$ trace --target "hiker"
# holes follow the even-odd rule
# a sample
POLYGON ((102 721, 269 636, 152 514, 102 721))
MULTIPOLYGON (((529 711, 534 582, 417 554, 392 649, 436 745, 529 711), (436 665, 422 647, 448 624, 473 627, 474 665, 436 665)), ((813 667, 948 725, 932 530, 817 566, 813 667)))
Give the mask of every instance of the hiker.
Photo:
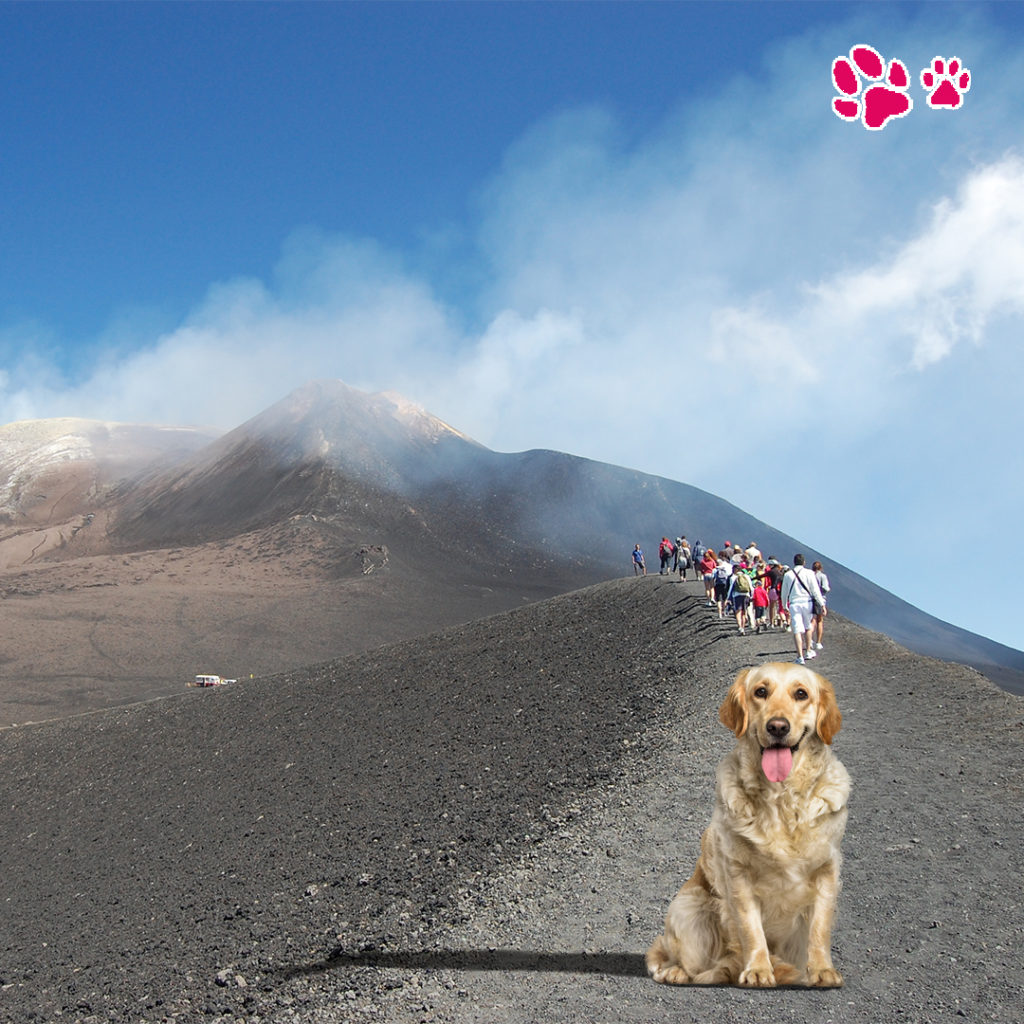
POLYGON ((667 567, 672 557, 675 550, 673 543, 667 537, 663 537, 659 546, 660 567, 659 574, 666 574, 668 571, 667 567))
POLYGON ((698 567, 702 577, 705 589, 706 607, 714 607, 714 576, 717 563, 713 550, 709 548, 704 551, 698 567))
POLYGON ((727 600, 731 604, 734 611, 738 629, 741 635, 745 635, 745 628, 747 624, 747 614, 753 590, 752 580, 744 568, 737 568, 732 574, 728 589, 727 600))
POLYGON ((726 605, 733 568, 731 561, 726 555, 724 548, 719 554, 713 574, 714 588, 714 597, 718 610, 719 619, 724 618, 726 605))
POLYGON ((680 580, 686 581, 686 572, 692 565, 692 556, 685 535, 677 539, 676 546, 676 565, 679 574, 680 580))
MULTIPOLYGON (((788 608, 782 604, 781 597, 781 582, 780 580, 779 594, 780 592, 779 611, 780 623, 788 632, 792 632, 792 625, 788 608)), ((783 581, 785 577, 785 573, 789 572, 791 567, 787 564, 781 567, 783 571, 783 581)))
POLYGON ((636 544, 632 553, 632 562, 635 576, 640 575, 646 576, 647 572, 644 556, 639 544, 636 544))
POLYGON ((772 629, 784 626, 780 602, 781 586, 785 571, 778 561, 774 556, 769 556, 768 563, 769 626, 772 629))
POLYGON ((754 614, 754 633, 759 635, 762 630, 768 631, 767 614, 770 604, 767 573, 763 572, 755 578, 754 587, 751 602, 754 614))
POLYGON ((797 652, 797 664, 803 664, 817 655, 812 640, 812 632, 815 614, 827 614, 820 589, 814 573, 806 569, 804 555, 798 552, 794 557, 794 563, 783 579, 780 604, 788 609, 797 652))
POLYGON ((679 552, 682 539, 681 537, 677 537, 674 543, 674 549, 671 569, 670 572, 672 573, 676 572, 678 563, 679 552))
POLYGON ((698 572, 700 563, 703 559, 706 549, 702 543, 698 538, 693 545, 691 551, 691 559, 694 570, 698 572))
MULTIPOLYGON (((830 590, 829 580, 823 569, 821 561, 815 561, 812 566, 813 571, 822 595, 823 605, 827 606, 827 601, 830 590)), ((822 642, 825 612, 814 615, 814 648, 817 652, 823 649, 822 642)))

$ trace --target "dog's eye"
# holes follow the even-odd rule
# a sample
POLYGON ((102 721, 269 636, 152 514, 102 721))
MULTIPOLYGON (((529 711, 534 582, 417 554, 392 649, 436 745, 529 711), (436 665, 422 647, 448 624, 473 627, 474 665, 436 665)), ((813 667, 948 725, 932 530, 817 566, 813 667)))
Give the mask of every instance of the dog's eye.
POLYGON ((754 695, 756 698, 763 699, 767 698, 768 692, 767 687, 761 686, 754 691, 754 695))
POLYGON ((794 698, 798 701, 804 701, 809 699, 809 695, 806 690, 801 688, 796 690, 794 694, 794 698))

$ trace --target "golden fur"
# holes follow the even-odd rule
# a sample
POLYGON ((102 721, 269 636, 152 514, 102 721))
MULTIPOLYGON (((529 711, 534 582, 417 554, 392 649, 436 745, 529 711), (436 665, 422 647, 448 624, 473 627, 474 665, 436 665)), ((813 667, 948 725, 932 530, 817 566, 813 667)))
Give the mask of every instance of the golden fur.
POLYGON ((719 712, 721 721, 737 735, 737 743, 718 767, 715 805, 693 876, 685 883, 668 908, 664 930, 647 952, 647 970, 656 981, 677 984, 732 984, 761 987, 789 984, 830 987, 843 984, 831 958, 831 931, 840 882, 840 843, 846 824, 850 776, 829 747, 842 722, 832 685, 825 678, 799 664, 774 663, 740 671, 719 712), (787 766, 792 766, 784 781, 771 781, 766 773, 783 774, 778 761, 787 766))

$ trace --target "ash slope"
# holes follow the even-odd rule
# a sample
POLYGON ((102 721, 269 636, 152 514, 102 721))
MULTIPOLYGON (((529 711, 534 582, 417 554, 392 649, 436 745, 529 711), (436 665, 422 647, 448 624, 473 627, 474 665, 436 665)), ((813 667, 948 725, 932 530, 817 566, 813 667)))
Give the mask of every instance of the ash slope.
POLYGON ((202 1020, 228 1013, 283 1020, 288 1005, 333 1005, 346 989, 377 999, 378 972, 316 970, 343 937, 347 946, 413 940, 450 919, 460 889, 552 828, 582 792, 617 777, 623 757, 661 720, 663 681, 652 667, 649 653, 672 640, 694 648, 707 642, 709 625, 693 600, 668 608, 645 583, 628 580, 565 596, 459 628, 289 675, 1 733, 6 844, 0 899, 4 908, 0 1019, 154 1020, 202 1020))
POLYGON ((1024 981, 1019 945, 1018 891, 1021 705, 970 670, 922 658, 835 616, 820 667, 836 680, 845 717, 836 750, 855 776, 837 954, 848 988, 833 993, 698 991, 658 987, 642 978, 641 958, 673 891, 689 872, 710 806, 714 764, 731 742, 715 714, 731 675, 745 663, 791 657, 789 635, 741 638, 703 609, 697 586, 655 578, 614 581, 373 653, 223 691, 195 692, 139 706, 1 734, 6 835, 0 1020, 155 1021, 478 1021, 496 1024, 536 1020, 650 1021, 690 1010, 692 1019, 761 1020, 769 997, 777 1021, 805 1021, 808 1014, 866 1024, 904 1013, 917 1020, 949 1020, 960 997, 993 1020, 1021 1004, 1024 981), (955 731, 970 737, 969 750, 948 748, 955 731))

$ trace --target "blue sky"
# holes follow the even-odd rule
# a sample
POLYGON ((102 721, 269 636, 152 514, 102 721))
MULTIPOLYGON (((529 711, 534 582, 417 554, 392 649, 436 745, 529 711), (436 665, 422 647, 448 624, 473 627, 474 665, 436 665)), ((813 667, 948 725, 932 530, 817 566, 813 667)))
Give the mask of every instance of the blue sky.
POLYGON ((1015 607, 975 576, 1023 520, 1024 486, 1019 472, 1024 360, 1024 160, 1019 82, 1024 81, 1024 5, 762 3, 0 4, 0 421, 63 415, 232 427, 313 377, 338 377, 361 389, 399 391, 497 451, 552 448, 676 478, 705 488, 833 556, 925 610, 1021 649, 1024 627, 1015 607), (907 65, 913 109, 876 132, 833 115, 832 61, 863 42, 907 65), (931 109, 918 74, 937 56, 960 58, 972 81, 958 109, 931 109))

